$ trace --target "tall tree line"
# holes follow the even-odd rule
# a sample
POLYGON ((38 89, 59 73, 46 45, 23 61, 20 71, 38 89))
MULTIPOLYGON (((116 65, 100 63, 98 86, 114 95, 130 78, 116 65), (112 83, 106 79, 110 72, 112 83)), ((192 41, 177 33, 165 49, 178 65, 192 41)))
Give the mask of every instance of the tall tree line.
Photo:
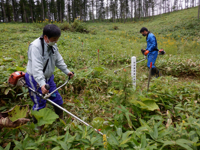
POLYGON ((199 5, 199 11, 200 9, 200 0, 0 0, 0 22, 25 22, 27 23, 32 22, 53 21, 63 22, 65 20, 69 22, 73 21, 77 18, 86 21, 90 20, 94 22, 94 21, 98 21, 125 22, 129 19, 133 20, 133 19, 137 20, 143 17, 152 17, 155 15, 166 13, 170 13, 170 12, 197 6, 199 5))

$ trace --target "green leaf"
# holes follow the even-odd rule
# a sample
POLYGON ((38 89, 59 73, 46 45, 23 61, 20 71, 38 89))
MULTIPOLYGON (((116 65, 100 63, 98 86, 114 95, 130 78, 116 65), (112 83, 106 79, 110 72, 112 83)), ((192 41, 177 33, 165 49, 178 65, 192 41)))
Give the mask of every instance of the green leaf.
POLYGON ((122 129, 121 128, 117 128, 117 133, 120 138, 122 134, 122 129))
POLYGON ((11 143, 7 144, 7 145, 4 150, 10 150, 11 143))
POLYGON ((13 140, 15 144, 14 150, 24 150, 22 145, 19 141, 13 140))
POLYGON ((35 117, 38 121, 38 126, 40 126, 46 124, 51 124, 58 118, 59 118, 57 114, 55 112, 48 108, 44 108, 42 109, 38 110, 40 111, 33 111, 32 109, 31 114, 35 116, 35 117))
POLYGON ((151 100, 146 100, 148 101, 143 101, 143 102, 147 107, 147 109, 153 111, 159 109, 158 105, 153 101, 151 100))
POLYGON ((149 110, 149 111, 153 111, 159 109, 158 105, 154 102, 156 101, 150 100, 141 101, 131 100, 130 102, 139 107, 142 109, 149 110))
POLYGON ((102 67, 96 67, 92 69, 96 70, 94 71, 102 72, 106 69, 102 67))
POLYGON ((8 113, 9 119, 13 122, 19 119, 20 118, 25 118, 29 109, 29 106, 28 105, 22 106, 17 105, 9 112, 8 113))
POLYGON ((61 145, 62 149, 67 150, 69 149, 67 143, 62 141, 57 142, 61 145))
POLYGON ((193 150, 191 147, 183 143, 177 142, 176 143, 176 144, 186 149, 187 150, 193 150))
POLYGON ((27 150, 31 149, 35 150, 39 148, 35 147, 31 146, 33 147, 26 147, 27 150))
POLYGON ((99 129, 100 128, 101 129, 103 127, 104 119, 100 117, 96 117, 96 119, 95 117, 91 123, 93 127, 99 129))
POLYGON ((97 142, 100 140, 101 140, 102 137, 92 137, 91 141, 91 145, 95 144, 97 142))
POLYGON ((175 141, 162 141, 163 145, 164 144, 161 148, 161 149, 168 145, 175 145, 175 141))
POLYGON ((0 111, 4 111, 7 107, 8 106, 2 106, 1 108, 0 106, 0 111))
POLYGON ((53 150, 59 150, 63 149, 59 146, 57 146, 52 149, 53 150))
POLYGON ((134 131, 126 131, 126 132, 122 134, 122 140, 123 140, 127 139, 130 135, 134 133, 134 131))
POLYGON ((158 137, 158 131, 157 124, 155 124, 154 127, 154 138, 157 139, 158 137))
POLYGON ((109 144, 113 146, 115 146, 119 145, 119 143, 115 136, 111 133, 109 136, 108 141, 109 144))
POLYGON ((128 137, 134 132, 132 131, 128 131, 124 133, 123 132, 122 139, 123 140, 120 144, 120 146, 129 142, 132 138, 133 137, 128 137))
POLYGON ((142 134, 141 139, 141 148, 145 148, 147 144, 146 138, 146 134, 142 134))
POLYGON ((176 144, 178 141, 178 143, 182 143, 193 144, 193 141, 188 140, 184 139, 180 139, 176 140, 176 144))
POLYGON ((25 71, 27 69, 22 67, 17 66, 16 69, 16 70, 21 71, 25 71))
POLYGON ((11 58, 6 57, 8 58, 3 58, 3 62, 12 62, 14 60, 11 58))
POLYGON ((125 115, 127 119, 129 127, 132 128, 132 123, 129 117, 129 113, 126 112, 125 115))
POLYGON ((178 139, 177 141, 176 139, 176 144, 188 150, 194 150, 189 146, 186 144, 191 144, 192 146, 193 142, 192 141, 184 139, 178 139))
POLYGON ((8 89, 7 87, 4 93, 6 96, 9 92, 10 91, 16 92, 11 88, 9 87, 8 89))

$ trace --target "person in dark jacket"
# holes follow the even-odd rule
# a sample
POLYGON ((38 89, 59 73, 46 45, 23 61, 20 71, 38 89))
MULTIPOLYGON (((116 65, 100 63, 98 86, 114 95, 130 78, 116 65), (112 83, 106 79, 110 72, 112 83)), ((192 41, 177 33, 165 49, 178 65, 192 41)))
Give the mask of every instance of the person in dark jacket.
POLYGON ((144 36, 146 36, 147 46, 147 47, 144 51, 143 49, 144 55, 148 56, 147 57, 147 67, 150 68, 150 64, 152 61, 152 70, 151 75, 156 75, 156 77, 159 77, 160 75, 159 70, 155 67, 155 63, 157 58, 158 53, 157 42, 156 38, 153 33, 152 33, 149 31, 148 30, 146 27, 142 27, 144 28, 141 28, 140 33, 144 36))

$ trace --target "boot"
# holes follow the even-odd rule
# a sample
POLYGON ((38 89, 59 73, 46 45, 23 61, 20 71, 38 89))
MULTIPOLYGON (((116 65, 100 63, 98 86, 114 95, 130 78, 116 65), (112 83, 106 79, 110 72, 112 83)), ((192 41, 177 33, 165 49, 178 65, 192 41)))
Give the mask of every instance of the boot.
POLYGON ((155 68, 156 69, 155 74, 156 74, 156 78, 160 77, 161 75, 161 71, 160 73, 159 69, 155 68))
POLYGON ((151 76, 154 76, 156 73, 156 68, 152 68, 151 71, 151 76))
POLYGON ((35 123, 36 125, 38 121, 37 120, 34 116, 34 114, 32 117, 34 125, 35 123))
MULTIPOLYGON (((60 119, 64 120, 63 114, 63 110, 62 110, 56 106, 54 106, 55 113, 59 116, 60 119)), ((63 106, 61 105, 60 105, 61 107, 63 106)))

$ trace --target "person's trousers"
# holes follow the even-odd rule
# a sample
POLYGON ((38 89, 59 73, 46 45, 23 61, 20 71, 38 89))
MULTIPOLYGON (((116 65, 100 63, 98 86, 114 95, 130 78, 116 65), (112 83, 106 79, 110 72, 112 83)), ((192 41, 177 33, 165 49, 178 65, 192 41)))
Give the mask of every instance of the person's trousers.
POLYGON ((152 63, 152 68, 151 75, 154 75, 159 73, 159 70, 155 67, 155 63, 158 55, 158 52, 156 51, 152 51, 154 52, 150 52, 147 57, 147 67, 150 68, 151 61, 152 63))
MULTIPOLYGON (((29 93, 32 100, 34 104, 32 109, 37 111, 41 109, 46 107, 46 100, 43 99, 30 90, 29 89, 29 93)), ((32 76, 27 73, 25 75, 25 79, 27 86, 31 87, 34 90, 40 93, 42 93, 41 89, 33 77, 34 76, 32 76)), ((48 98, 57 104, 61 106, 62 106, 63 102, 62 98, 58 91, 55 92, 48 98)), ((46 84, 49 84, 50 87, 49 92, 50 93, 56 89, 57 88, 55 83, 54 80, 54 75, 52 75, 48 80, 47 82, 46 80, 46 84)), ((55 111, 59 116, 59 117, 63 115, 63 111, 58 108, 55 105, 54 107, 55 111)))

